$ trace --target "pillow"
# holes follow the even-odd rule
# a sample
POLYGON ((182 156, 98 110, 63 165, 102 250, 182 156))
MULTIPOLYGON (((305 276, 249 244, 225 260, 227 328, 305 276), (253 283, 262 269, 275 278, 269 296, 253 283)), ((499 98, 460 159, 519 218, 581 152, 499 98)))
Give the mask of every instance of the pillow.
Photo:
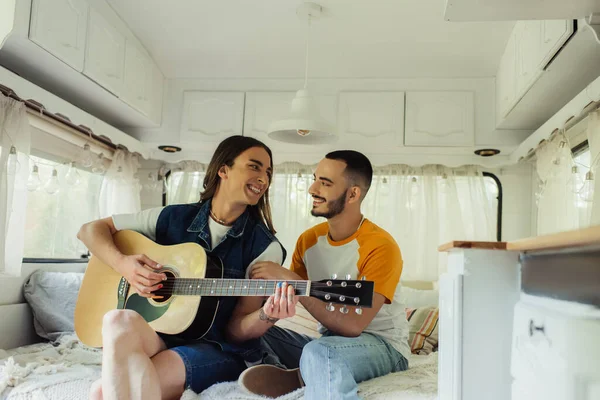
POLYGON ((33 272, 24 285, 24 297, 31 307, 34 319, 34 329, 40 337, 53 341, 57 340, 62 334, 74 332, 74 312, 78 294, 84 274, 72 272, 51 272, 39 270, 33 272))
POLYGON ((422 307, 414 309, 407 308, 406 311, 409 328, 409 342, 412 354, 425 355, 437 351, 438 347, 439 307, 422 307))
POLYGON ((400 293, 400 300, 405 306, 410 308, 429 307, 434 307, 438 306, 439 302, 439 291, 435 289, 430 290, 426 290, 416 289, 409 287, 405 286, 401 286, 400 293))

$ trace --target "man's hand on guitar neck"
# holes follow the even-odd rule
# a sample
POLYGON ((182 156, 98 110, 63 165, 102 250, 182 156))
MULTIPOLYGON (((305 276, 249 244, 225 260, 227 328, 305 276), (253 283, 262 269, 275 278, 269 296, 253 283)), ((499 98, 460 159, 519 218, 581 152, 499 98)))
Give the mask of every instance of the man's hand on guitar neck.
POLYGON ((131 286, 140 296, 149 298, 153 296, 152 292, 162 288, 162 281, 166 280, 166 275, 161 273, 154 272, 154 270, 161 268, 161 265, 142 254, 143 255, 123 255, 119 261, 116 269, 124 276, 131 286))

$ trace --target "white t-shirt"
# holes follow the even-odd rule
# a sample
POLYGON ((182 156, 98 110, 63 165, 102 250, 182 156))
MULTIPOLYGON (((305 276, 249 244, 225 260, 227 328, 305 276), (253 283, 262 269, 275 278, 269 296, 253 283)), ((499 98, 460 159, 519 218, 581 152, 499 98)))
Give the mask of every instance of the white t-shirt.
MULTIPOLYGON (((156 227, 159 216, 164 207, 159 207, 144 210, 138 213, 128 214, 117 214, 112 216, 114 226, 118 230, 132 230, 142 234, 154 241, 156 240, 156 227)), ((283 253, 281 245, 277 241, 273 241, 258 257, 251 262, 246 270, 246 279, 251 269, 251 266, 260 261, 270 261, 279 264, 283 264, 283 253)), ((211 218, 209 218, 209 229, 211 236, 211 243, 214 248, 223 238, 231 227, 220 225, 211 218)))

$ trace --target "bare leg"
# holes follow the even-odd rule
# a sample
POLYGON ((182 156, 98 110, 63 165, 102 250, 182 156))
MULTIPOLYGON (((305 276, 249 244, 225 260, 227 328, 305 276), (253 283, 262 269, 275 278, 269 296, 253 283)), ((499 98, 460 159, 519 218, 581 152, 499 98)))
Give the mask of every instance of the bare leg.
POLYGON ((180 357, 172 351, 166 351, 166 346, 162 340, 139 314, 131 310, 113 310, 105 315, 103 323, 103 364, 101 393, 91 391, 90 396, 101 396, 94 398, 126 400, 173 398, 183 393, 185 381, 185 367, 180 357))

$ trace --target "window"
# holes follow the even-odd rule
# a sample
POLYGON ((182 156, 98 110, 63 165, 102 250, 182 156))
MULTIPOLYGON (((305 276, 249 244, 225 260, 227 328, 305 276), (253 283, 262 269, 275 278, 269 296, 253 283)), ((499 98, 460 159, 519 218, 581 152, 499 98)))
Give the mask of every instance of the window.
POLYGON ((87 254, 87 249, 76 237, 79 228, 85 223, 98 218, 98 201, 103 177, 84 170, 73 168, 69 165, 58 165, 53 161, 41 157, 29 156, 38 166, 41 185, 34 191, 29 191, 26 212, 26 235, 24 253, 24 258, 78 259, 87 254), (53 189, 49 185, 52 178, 56 185, 53 189), (54 167, 57 171, 57 177, 52 177, 54 167))
MULTIPOLYGON (((198 171, 173 171, 166 174, 166 191, 164 201, 163 200, 164 205, 194 203, 200 201, 200 194, 203 189, 203 184, 205 173, 198 171)), ((162 182, 158 181, 154 184, 162 185, 162 182)))

